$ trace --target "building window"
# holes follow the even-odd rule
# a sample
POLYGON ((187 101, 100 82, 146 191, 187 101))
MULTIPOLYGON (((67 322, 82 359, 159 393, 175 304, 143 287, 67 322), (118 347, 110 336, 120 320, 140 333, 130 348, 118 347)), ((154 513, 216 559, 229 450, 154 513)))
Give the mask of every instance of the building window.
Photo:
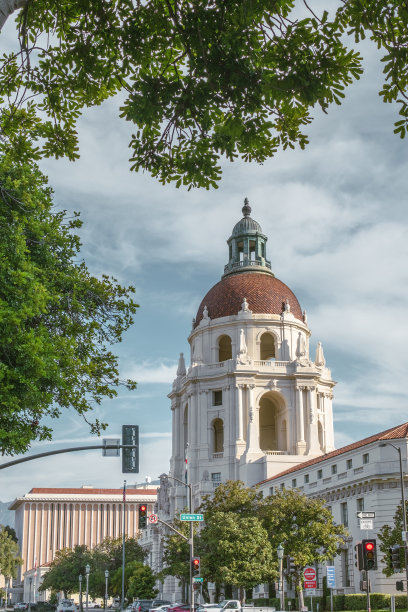
POLYGON ((272 486, 270 487, 269 488, 269 495, 273 495, 274 493, 274 487, 272 486))
POLYGON ((341 521, 346 528, 348 525, 348 513, 347 502, 345 502, 340 504, 341 514, 341 521))
POLYGON ((323 475, 323 470, 321 469, 320 468, 317 472, 317 479, 321 479, 323 475))
POLYGON ((292 488, 296 488, 297 484, 297 483, 296 479, 292 479, 292 488))
POLYGON ((306 474, 304 477, 304 481, 305 483, 309 483, 309 474, 306 474))
POLYGON ((218 391, 213 391, 213 405, 216 406, 221 406, 222 404, 222 390, 216 390, 218 391))
POLYGON ((337 474, 337 465, 335 464, 331 466, 331 473, 333 474, 337 474))
POLYGON ((357 504, 357 511, 364 511, 364 498, 357 498, 356 502, 357 504))
POLYGON ((219 338, 218 347, 219 351, 218 361, 221 362, 232 359, 232 348, 231 339, 228 335, 224 335, 219 338))
POLYGON ((370 454, 366 453, 364 454, 363 455, 363 464, 368 464, 369 462, 369 455, 370 454))
POLYGON ((223 453, 224 447, 224 430, 223 421, 218 418, 213 421, 212 427, 213 443, 213 453, 223 453))
POLYGON ((214 488, 218 486, 221 482, 221 473, 219 472, 215 473, 213 473, 211 474, 211 478, 213 485, 214 488))
POLYGON ((346 462, 346 468, 347 470, 352 468, 352 459, 348 459, 346 462))

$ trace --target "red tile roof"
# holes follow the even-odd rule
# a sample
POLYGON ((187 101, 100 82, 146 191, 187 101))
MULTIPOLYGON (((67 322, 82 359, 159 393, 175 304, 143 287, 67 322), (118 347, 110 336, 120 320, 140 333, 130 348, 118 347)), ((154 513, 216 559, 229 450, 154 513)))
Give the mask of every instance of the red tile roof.
POLYGON ((243 298, 247 299, 249 309, 256 314, 276 314, 280 315, 283 309, 283 304, 287 299, 290 305, 291 311, 297 319, 303 320, 302 310, 294 293, 281 281, 270 274, 249 272, 243 272, 226 277, 211 288, 202 301, 197 312, 196 321, 196 327, 203 317, 203 308, 207 306, 209 317, 214 319, 226 316, 236 315, 241 309, 243 298))
POLYGON ((258 484, 262 484, 276 479, 299 470, 322 462, 341 455, 349 451, 363 447, 373 442, 384 440, 392 440, 404 438, 408 438, 408 422, 407 422, 400 425, 370 436, 366 438, 350 444, 341 448, 315 458, 296 465, 272 477, 259 482, 258 484))
MULTIPOLYGON (((123 489, 113 489, 91 488, 84 487, 86 488, 32 488, 29 493, 32 494, 70 494, 103 495, 123 495, 123 489)), ((139 489, 127 488, 125 492, 129 495, 157 495, 157 489, 139 489)))

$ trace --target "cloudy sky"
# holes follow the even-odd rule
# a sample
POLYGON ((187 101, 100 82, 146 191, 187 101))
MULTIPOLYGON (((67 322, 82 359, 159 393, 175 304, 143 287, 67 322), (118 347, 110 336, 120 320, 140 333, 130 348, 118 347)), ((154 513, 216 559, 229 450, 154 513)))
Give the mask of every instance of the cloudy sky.
MULTIPOLYGON (((190 192, 159 184, 147 174, 130 173, 128 145, 132 127, 118 118, 118 99, 85 113, 79 124, 81 159, 77 162, 46 160, 41 165, 55 191, 56 208, 82 212, 82 254, 93 274, 106 273, 136 287, 139 308, 134 325, 118 349, 122 376, 132 376, 139 382, 136 392, 121 390, 116 400, 105 401, 96 413, 111 424, 105 437, 119 437, 122 424, 139 424, 141 432, 141 474, 127 477, 128 483, 142 482, 168 470, 171 450, 171 414, 167 397, 181 350, 189 360, 187 337, 198 306, 208 289, 220 279, 227 256, 226 240, 240 217, 244 196, 249 198, 253 215, 269 238, 267 251, 274 273, 292 289, 307 312, 312 333, 312 350, 322 340, 327 363, 336 382, 334 407, 336 447, 407 421, 408 271, 407 144, 392 133, 397 108, 383 104, 378 95, 382 69, 375 49, 365 44, 366 70, 362 80, 349 88, 343 106, 331 108, 327 116, 316 110, 307 150, 282 152, 262 166, 241 163, 225 164, 219 190, 190 192)), ((1 499, 6 502, 36 486, 79 486, 83 484, 113 487, 123 485, 120 459, 103 458, 99 450, 38 460, 1 471, 1 499)), ((69 411, 54 426, 54 442, 33 445, 32 453, 92 442, 85 422, 69 411)), ((14 39, 11 21, 1 36, 8 44, 14 39)))

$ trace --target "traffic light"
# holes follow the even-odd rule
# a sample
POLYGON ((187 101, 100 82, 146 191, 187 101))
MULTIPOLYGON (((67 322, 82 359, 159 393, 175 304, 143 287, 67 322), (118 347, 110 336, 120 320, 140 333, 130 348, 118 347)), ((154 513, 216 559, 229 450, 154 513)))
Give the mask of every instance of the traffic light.
POLYGON ((388 548, 389 556, 389 564, 394 570, 394 571, 398 572, 401 570, 400 547, 401 546, 396 544, 388 548))
POLYGON ((147 505, 145 504, 139 504, 138 509, 138 523, 139 529, 142 529, 146 528, 147 524, 147 505))
POLYGON ((193 577, 197 577, 200 576, 200 559, 199 557, 196 557, 192 558, 192 575, 193 577))
POLYGON ((396 590, 399 591, 403 591, 404 589, 404 584, 402 580, 400 581, 396 581, 396 590))
POLYGON ((295 572, 295 563, 294 558, 288 555, 287 558, 287 573, 290 574, 296 573, 295 572))
POLYGON ((362 543, 363 559, 364 569, 368 571, 369 570, 373 570, 377 569, 377 562, 376 543, 376 539, 371 539, 367 540, 363 540, 362 543))
POLYGON ((364 569, 363 555, 362 552, 362 543, 360 542, 355 545, 354 550, 355 548, 355 565, 360 571, 364 569))
POLYGON ((139 425, 122 425, 122 445, 126 445, 133 446, 133 448, 122 448, 122 473, 139 473, 139 425))

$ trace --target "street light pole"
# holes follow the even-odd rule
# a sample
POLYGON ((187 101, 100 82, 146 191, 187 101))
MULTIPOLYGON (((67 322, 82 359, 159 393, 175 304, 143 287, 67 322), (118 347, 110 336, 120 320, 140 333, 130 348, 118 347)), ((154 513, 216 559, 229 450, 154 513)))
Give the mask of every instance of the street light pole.
POLYGON ((80 612, 83 612, 82 597, 82 581, 83 577, 81 573, 78 578, 79 582, 79 600, 80 612))
POLYGON ((86 574, 86 612, 88 612, 88 604, 89 586, 89 580, 90 566, 88 563, 85 568, 86 574))
POLYGON ((105 572, 105 609, 107 608, 108 592, 108 584, 109 574, 109 570, 106 569, 105 572))
POLYGON ((279 581, 280 603, 280 608, 282 612, 284 609, 284 602, 283 579, 283 563, 284 549, 281 543, 278 547, 277 550, 277 555, 279 563, 279 581))
MULTIPOLYGON (((193 521, 190 521, 190 541, 189 539, 190 551, 189 575, 190 607, 190 612, 194 612, 194 588, 193 581, 192 564, 192 560, 194 556, 194 536, 193 521)), ((170 478, 181 484, 189 489, 189 513, 192 513, 193 510, 192 505, 192 488, 191 483, 186 483, 179 479, 171 475, 163 474, 162 477, 170 478)))
POLYGON ((402 465, 401 448, 397 446, 390 442, 384 442, 379 445, 383 447, 388 445, 393 447, 398 453, 399 457, 400 483, 401 493, 402 510, 403 524, 403 529, 405 533, 405 539, 403 539, 404 550, 405 568, 406 577, 407 599, 407 607, 408 605, 408 554, 407 529, 406 506, 405 499, 404 482, 404 478, 402 465))
POLYGON ((30 575, 29 580, 29 604, 28 608, 29 612, 31 612, 31 594, 32 582, 32 578, 30 575))

